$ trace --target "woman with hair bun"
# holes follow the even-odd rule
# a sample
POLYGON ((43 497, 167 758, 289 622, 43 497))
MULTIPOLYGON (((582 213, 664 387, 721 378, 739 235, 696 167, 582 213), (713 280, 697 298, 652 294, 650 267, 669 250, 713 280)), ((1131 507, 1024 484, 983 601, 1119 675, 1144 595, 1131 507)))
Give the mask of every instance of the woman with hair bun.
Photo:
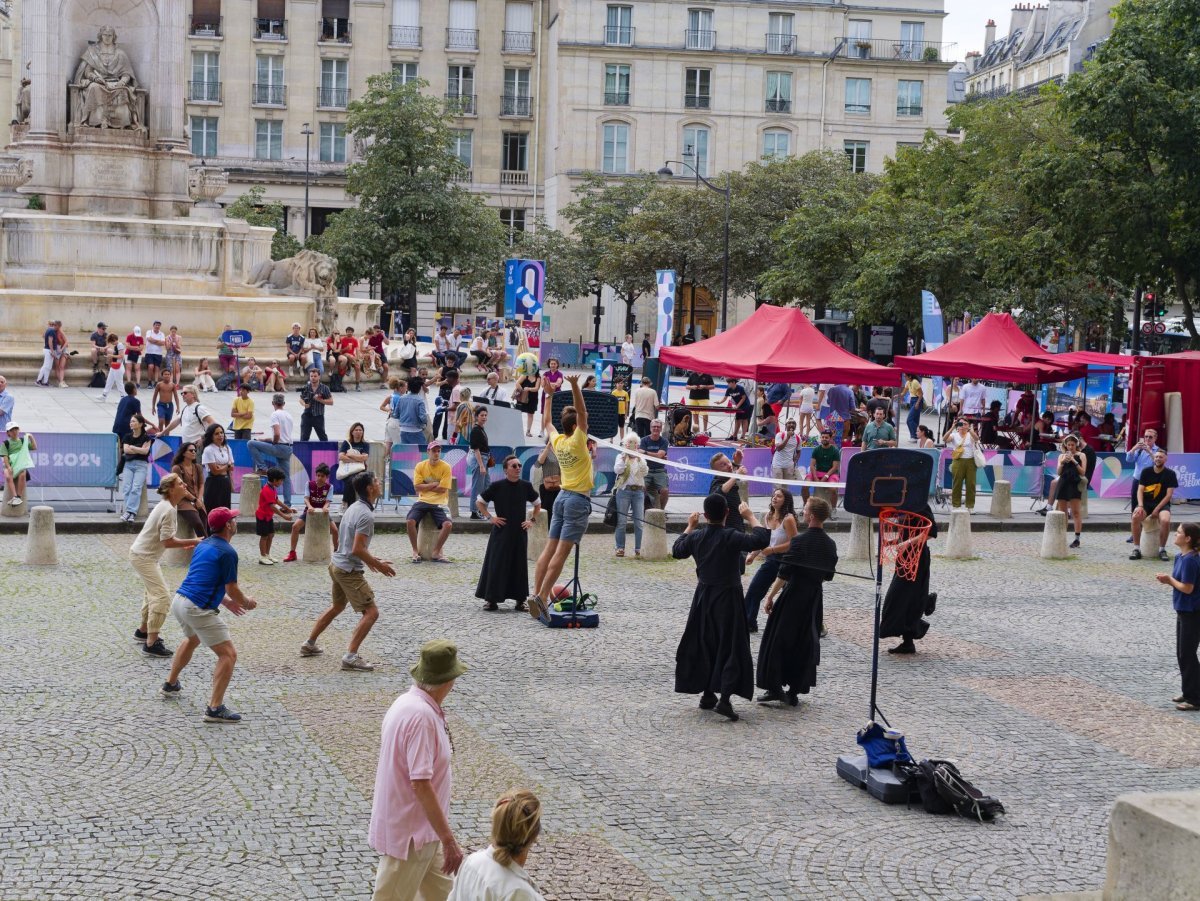
POLYGON ((472 854, 462 863, 447 901, 543 901, 543 896, 534 889, 523 867, 530 851, 540 834, 541 803, 533 793, 523 788, 509 792, 497 801, 492 812, 491 845, 472 854))

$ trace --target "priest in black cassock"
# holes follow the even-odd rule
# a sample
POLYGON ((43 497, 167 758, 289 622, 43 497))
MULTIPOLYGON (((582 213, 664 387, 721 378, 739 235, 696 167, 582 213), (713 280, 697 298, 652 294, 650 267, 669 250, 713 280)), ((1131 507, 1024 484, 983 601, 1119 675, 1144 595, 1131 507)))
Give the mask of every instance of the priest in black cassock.
MULTIPOLYGON (((901 636, 901 644, 887 650, 892 654, 916 654, 915 640, 922 639, 929 629, 929 623, 922 617, 934 613, 938 593, 929 591, 931 555, 927 543, 922 549, 915 580, 904 579, 898 571, 890 583, 882 608, 880 626, 880 638, 901 636)), ((928 536, 929 540, 937 536, 937 524, 927 503, 924 508, 913 511, 929 519, 932 524, 928 536)))
POLYGON ((526 610, 525 600, 529 594, 527 552, 527 534, 540 508, 538 493, 529 482, 521 478, 521 463, 518 457, 511 455, 503 460, 504 478, 492 482, 479 496, 476 503, 479 513, 493 525, 475 595, 484 600, 484 610, 497 611, 499 603, 511 598, 516 600, 516 610, 526 610), (533 512, 526 518, 526 505, 531 503, 533 512), (488 515, 488 503, 493 505, 494 515, 488 515))
POLYGON ((752 530, 747 532, 725 526, 728 506, 724 495, 714 494, 704 499, 704 525, 698 512, 691 513, 685 532, 674 543, 672 554, 675 559, 694 557, 698 581, 685 629, 676 654, 675 692, 702 695, 698 706, 705 711, 711 709, 733 721, 739 719, 729 702, 733 693, 752 700, 754 676, 738 558, 745 552, 764 549, 770 542, 770 531, 761 527, 746 503, 738 511, 752 530))
POLYGON ((779 574, 768 595, 766 609, 769 615, 760 645, 756 684, 765 691, 758 699, 760 703, 783 701, 792 706, 798 706, 798 694, 807 694, 816 682, 816 671, 820 661, 819 617, 823 596, 823 582, 832 580, 838 559, 836 545, 822 527, 832 511, 827 500, 813 496, 806 503, 802 515, 807 529, 792 538, 787 551, 781 558, 779 574))

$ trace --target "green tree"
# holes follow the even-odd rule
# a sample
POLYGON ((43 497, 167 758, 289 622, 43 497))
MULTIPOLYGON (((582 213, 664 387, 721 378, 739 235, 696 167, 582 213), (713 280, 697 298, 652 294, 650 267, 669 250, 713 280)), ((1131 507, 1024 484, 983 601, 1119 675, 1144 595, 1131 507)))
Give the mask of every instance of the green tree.
POLYGON ((434 289, 438 273, 459 270, 478 274, 488 261, 497 266, 506 253, 506 236, 495 212, 456 181, 466 171, 451 149, 453 136, 452 121, 441 100, 423 93, 424 81, 397 84, 389 73, 370 77, 366 94, 348 106, 347 131, 366 148, 363 160, 348 166, 346 192, 358 201, 357 209, 338 214, 317 241, 319 248, 337 256, 347 278, 400 288, 408 294, 409 314, 415 320, 417 293, 434 289))
POLYGON ((296 238, 286 232, 285 209, 281 202, 264 200, 265 190, 262 186, 255 185, 227 207, 225 213, 228 218, 245 220, 251 226, 269 227, 275 229, 272 241, 271 257, 274 261, 293 256, 301 250, 301 244, 296 238))

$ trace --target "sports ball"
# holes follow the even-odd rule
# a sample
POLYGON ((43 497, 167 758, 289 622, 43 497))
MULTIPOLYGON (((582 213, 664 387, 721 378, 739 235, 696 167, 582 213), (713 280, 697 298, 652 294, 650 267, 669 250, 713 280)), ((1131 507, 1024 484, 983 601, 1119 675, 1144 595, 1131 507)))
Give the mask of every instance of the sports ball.
POLYGON ((571 597, 571 593, 565 584, 559 584, 553 587, 551 600, 558 601, 571 597))
POLYGON ((537 375, 539 370, 537 354, 528 352, 519 355, 516 360, 516 373, 518 377, 533 377, 537 375))

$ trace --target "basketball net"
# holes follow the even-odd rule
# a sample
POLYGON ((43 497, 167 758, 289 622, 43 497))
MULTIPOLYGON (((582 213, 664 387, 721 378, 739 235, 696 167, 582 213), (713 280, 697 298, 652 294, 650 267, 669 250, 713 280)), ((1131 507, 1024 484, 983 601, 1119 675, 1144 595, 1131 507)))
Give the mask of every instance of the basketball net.
POLYGON ((890 508, 881 511, 879 515, 880 539, 880 564, 893 563, 897 576, 907 581, 915 581, 921 555, 928 539, 932 524, 931 520, 919 514, 890 508))

